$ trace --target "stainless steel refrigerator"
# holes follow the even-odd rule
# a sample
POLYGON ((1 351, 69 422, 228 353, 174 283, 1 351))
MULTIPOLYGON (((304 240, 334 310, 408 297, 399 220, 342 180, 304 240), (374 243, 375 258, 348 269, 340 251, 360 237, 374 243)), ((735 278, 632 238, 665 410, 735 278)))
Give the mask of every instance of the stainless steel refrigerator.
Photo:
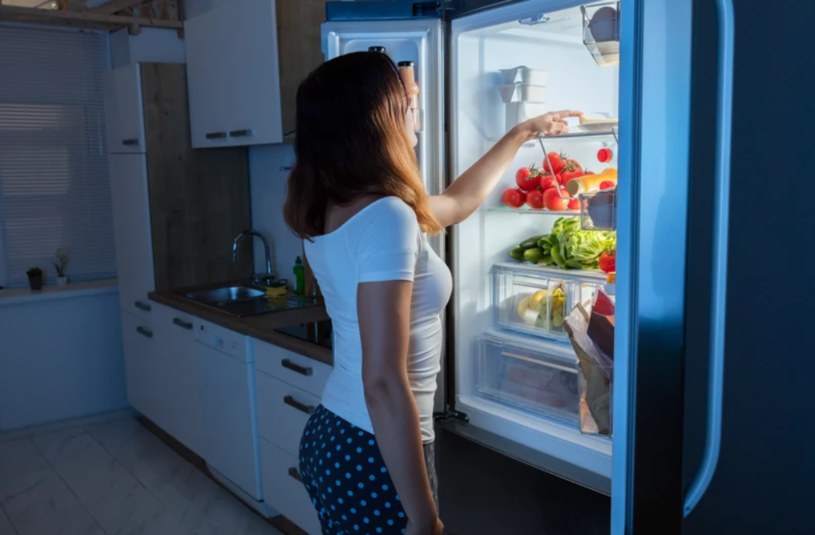
MULTIPOLYGON (((815 370, 809 336, 815 325, 807 307, 815 292, 805 269, 815 258, 809 249, 815 218, 806 200, 807 129, 815 114, 808 83, 806 40, 815 9, 810 3, 715 0, 629 0, 589 3, 560 0, 487 2, 462 0, 450 2, 329 2, 322 36, 326 57, 382 45, 395 61, 415 61, 424 118, 419 148, 420 166, 433 195, 485 152, 510 125, 539 110, 571 108, 619 119, 619 129, 573 130, 581 135, 545 140, 547 147, 598 167, 592 159, 600 148, 611 149, 620 176, 616 191, 617 281, 611 437, 580 431, 578 402, 565 400, 577 380, 574 355, 564 335, 523 330, 502 314, 502 296, 525 284, 567 283, 582 297, 603 283, 596 273, 523 272, 507 264, 506 251, 526 236, 546 233, 563 213, 501 207, 501 190, 515 185, 515 169, 542 160, 540 144, 526 144, 495 192, 475 215, 449 232, 442 246, 456 280, 446 326, 449 339, 438 426, 529 466, 611 497, 610 530, 615 533, 809 533, 805 510, 811 500, 815 461, 809 454, 814 433, 806 394, 815 370), (501 77, 519 65, 548 73, 534 105, 505 102, 499 86, 514 82, 501 77), (585 33, 592 13, 607 6, 617 11, 612 50, 585 33), (522 376, 552 377, 559 386, 512 390, 508 369, 522 376)), ((479 486, 484 467, 472 467, 471 485, 479 486)))

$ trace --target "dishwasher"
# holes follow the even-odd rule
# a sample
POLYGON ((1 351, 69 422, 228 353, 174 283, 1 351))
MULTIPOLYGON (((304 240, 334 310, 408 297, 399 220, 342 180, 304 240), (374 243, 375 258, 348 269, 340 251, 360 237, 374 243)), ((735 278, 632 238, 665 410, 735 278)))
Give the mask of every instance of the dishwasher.
POLYGON ((199 320, 196 324, 196 359, 199 387, 202 429, 202 455, 214 477, 235 492, 241 494, 255 502, 260 502, 262 498, 260 475, 256 396, 252 346, 250 338, 211 323, 199 320))

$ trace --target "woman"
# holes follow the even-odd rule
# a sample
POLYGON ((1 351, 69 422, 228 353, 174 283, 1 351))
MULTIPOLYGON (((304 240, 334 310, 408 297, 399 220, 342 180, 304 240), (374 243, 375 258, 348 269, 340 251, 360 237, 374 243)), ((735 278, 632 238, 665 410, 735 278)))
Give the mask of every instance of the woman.
POLYGON ((428 245, 425 235, 439 232, 471 215, 484 200, 513 159, 521 144, 540 133, 557 134, 569 130, 564 119, 578 112, 553 112, 516 126, 441 195, 427 196, 419 175, 415 155, 414 112, 397 68, 385 53, 361 52, 342 56, 322 64, 301 84, 297 96, 296 164, 289 178, 285 212, 286 222, 305 241, 305 252, 322 291, 334 332, 334 367, 323 392, 322 403, 308 420, 300 445, 300 469, 325 534, 370 533, 438 534, 443 530, 436 506, 432 443, 433 435, 432 408, 443 340, 440 315, 449 298, 452 285, 449 269, 428 245))

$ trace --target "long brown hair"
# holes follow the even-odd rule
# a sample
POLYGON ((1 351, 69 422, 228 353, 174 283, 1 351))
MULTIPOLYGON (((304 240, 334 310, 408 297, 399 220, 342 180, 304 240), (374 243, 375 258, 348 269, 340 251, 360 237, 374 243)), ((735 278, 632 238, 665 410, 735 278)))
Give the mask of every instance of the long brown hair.
POLYGON ((398 197, 414 209, 422 231, 433 233, 443 231, 442 227, 429 210, 427 195, 419 173, 415 154, 405 129, 405 117, 409 107, 407 93, 396 67, 387 55, 379 52, 357 52, 337 57, 316 68, 300 85, 297 94, 297 126, 295 146, 296 162, 288 180, 288 189, 284 209, 285 222, 299 237, 307 239, 324 233, 327 204, 344 205, 363 194, 378 194, 398 197))

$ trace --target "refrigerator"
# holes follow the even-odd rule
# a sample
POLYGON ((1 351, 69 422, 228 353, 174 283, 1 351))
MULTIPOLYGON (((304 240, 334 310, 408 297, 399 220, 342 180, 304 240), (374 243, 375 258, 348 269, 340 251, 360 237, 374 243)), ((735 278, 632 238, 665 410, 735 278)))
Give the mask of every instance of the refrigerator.
MULTIPOLYGON (((815 462, 809 453, 814 433, 805 392, 815 369, 809 334, 815 324, 807 309, 815 288, 799 267, 814 258, 806 246, 815 228, 813 210, 795 206, 795 170, 807 169, 807 126, 815 113, 795 45, 815 15, 811 3, 716 0, 629 0, 581 3, 570 0, 483 1, 461 0, 449 2, 328 2, 322 33, 325 58, 380 45, 396 61, 415 61, 423 116, 418 155, 429 194, 437 194, 495 143, 514 122, 539 111, 575 108, 595 117, 618 117, 618 128, 587 129, 574 124, 572 135, 527 142, 484 205, 466 221, 448 230, 442 246, 455 281, 446 321, 447 343, 438 407, 438 427, 560 479, 610 497, 611 533, 805 533, 815 462), (501 192, 515 185, 515 170, 533 163, 541 167, 544 151, 564 152, 595 172, 612 165, 619 171, 614 210, 617 241, 616 313, 610 435, 581 430, 576 357, 564 333, 519 322, 512 298, 532 288, 568 288, 567 308, 587 299, 605 282, 598 272, 560 271, 512 262, 506 252, 529 236, 547 233, 564 213, 502 207, 501 192), (500 87, 515 81, 511 69, 523 66, 537 71, 540 94, 524 103, 508 102, 500 87), (605 6, 617 10, 615 49, 585 30, 594 13, 605 6), (785 39, 759 38, 770 28, 784 28, 785 39), (598 162, 601 148, 611 151, 612 161, 598 162)), ((480 485, 479 467, 473 467, 471 485, 480 485)))

